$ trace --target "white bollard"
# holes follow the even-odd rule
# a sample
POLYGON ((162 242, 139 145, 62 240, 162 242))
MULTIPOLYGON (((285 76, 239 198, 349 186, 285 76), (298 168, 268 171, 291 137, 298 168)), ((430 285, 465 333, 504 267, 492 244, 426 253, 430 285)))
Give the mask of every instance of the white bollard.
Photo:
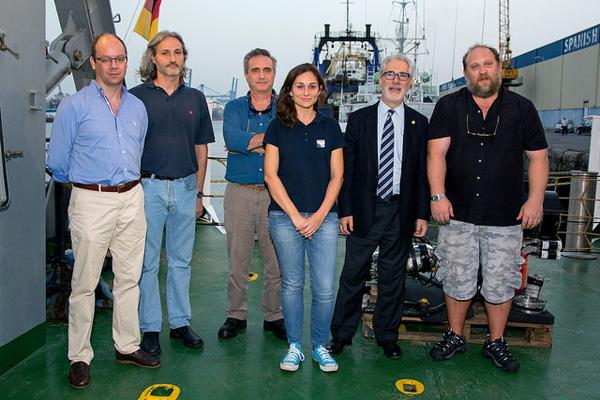
MULTIPOLYGON (((590 115, 584 118, 593 120, 592 121, 589 155, 588 171, 592 171, 596 172, 600 171, 600 115, 590 115)), ((600 221, 600 204, 597 203, 600 199, 600 185, 596 185, 595 202, 594 221, 600 221)), ((595 222, 593 228, 596 228, 598 222, 595 222)))

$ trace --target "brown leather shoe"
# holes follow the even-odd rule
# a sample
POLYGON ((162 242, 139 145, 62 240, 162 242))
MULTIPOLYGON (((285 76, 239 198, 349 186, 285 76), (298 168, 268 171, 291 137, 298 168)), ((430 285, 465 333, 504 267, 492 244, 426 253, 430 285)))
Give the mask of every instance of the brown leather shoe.
POLYGON ((68 378, 71 386, 76 389, 83 389, 90 385, 90 378, 89 365, 84 362, 81 361, 72 363, 70 369, 68 378))
POLYGON ((132 364, 136 365, 140 367, 149 368, 158 368, 161 364, 159 358, 152 356, 140 348, 139 350, 129 354, 124 354, 116 351, 116 362, 123 364, 132 364))

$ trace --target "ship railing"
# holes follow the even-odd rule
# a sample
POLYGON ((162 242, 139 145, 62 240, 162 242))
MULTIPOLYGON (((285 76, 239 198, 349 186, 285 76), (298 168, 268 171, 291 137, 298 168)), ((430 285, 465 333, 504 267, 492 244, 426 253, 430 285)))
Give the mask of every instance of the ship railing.
POLYGON ((563 254, 568 255, 574 255, 585 259, 585 253, 594 253, 594 241, 600 239, 600 197, 598 179, 598 173, 585 171, 572 171, 568 172, 554 172, 550 174, 547 190, 556 191, 560 205, 557 222, 557 235, 563 243, 563 254))
MULTIPOLYGON (((600 239, 600 203, 600 198, 596 192, 596 188, 600 188, 597 174, 584 171, 573 171, 569 172, 551 172, 547 183, 542 222, 529 233, 541 239, 555 239, 561 241, 561 256, 586 260, 596 259, 600 251, 594 242, 600 239), (552 193, 547 192, 556 192, 558 196, 552 193)), ((429 223, 428 237, 436 240, 439 230, 439 224, 432 218, 429 223)))
MULTIPOLYGON (((331 30, 327 33, 329 33, 329 37, 366 37, 366 31, 351 30, 349 35, 347 31, 331 31, 331 30)), ((320 37, 324 37, 326 36, 326 32, 324 31, 320 31, 315 33, 315 40, 317 44, 318 42, 320 37)), ((373 35, 373 32, 371 32, 371 35, 373 35)))
MULTIPOLYGON (((196 222, 201 225, 207 225, 216 227, 221 233, 225 234, 224 224, 221 221, 219 216, 223 214, 216 211, 218 209, 223 210, 222 200, 224 196, 224 191, 219 188, 228 182, 225 179, 213 178, 213 170, 226 168, 228 158, 219 156, 208 156, 208 160, 206 172, 206 177, 203 192, 203 205, 205 209, 205 213, 196 222)), ((219 175, 224 177, 224 172, 219 175)))

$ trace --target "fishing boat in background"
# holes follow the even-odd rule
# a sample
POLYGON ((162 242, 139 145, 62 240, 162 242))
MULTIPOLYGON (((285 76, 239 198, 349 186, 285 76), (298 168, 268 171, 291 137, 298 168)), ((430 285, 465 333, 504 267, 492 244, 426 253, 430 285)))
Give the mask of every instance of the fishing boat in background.
POLYGON ((398 17, 394 19, 395 27, 394 38, 386 38, 371 30, 372 24, 365 24, 365 32, 353 30, 349 15, 349 1, 346 1, 346 30, 341 32, 332 32, 328 23, 324 25, 325 30, 316 34, 313 52, 313 64, 318 67, 327 85, 328 95, 326 109, 340 123, 341 129, 345 130, 349 114, 359 109, 375 103, 382 96, 378 83, 381 61, 387 54, 398 53, 406 55, 411 58, 414 66, 412 88, 406 99, 409 105, 429 118, 432 114, 435 103, 439 97, 438 86, 433 84, 432 73, 419 69, 419 57, 430 54, 425 47, 426 38, 424 28, 420 37, 416 37, 418 28, 415 23, 413 37, 409 36, 409 22, 414 12, 414 21, 418 21, 416 3, 412 1, 392 1, 392 7, 399 5, 398 17), (406 8, 411 5, 415 6, 410 14, 406 8))
POLYGON ((315 40, 312 63, 318 68, 326 83, 328 95, 326 109, 334 118, 339 119, 339 111, 341 106, 348 103, 362 101, 359 97, 359 88, 368 85, 373 86, 380 68, 380 52, 378 39, 371 30, 372 24, 365 24, 365 31, 355 31, 349 19, 349 1, 346 1, 346 27, 344 31, 338 32, 332 32, 330 24, 324 24, 324 31, 315 35, 315 40))

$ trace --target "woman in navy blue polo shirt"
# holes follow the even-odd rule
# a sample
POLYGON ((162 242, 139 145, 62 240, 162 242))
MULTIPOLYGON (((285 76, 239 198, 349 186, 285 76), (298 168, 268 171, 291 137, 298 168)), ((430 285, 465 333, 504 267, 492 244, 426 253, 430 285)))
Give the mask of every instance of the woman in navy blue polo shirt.
POLYGON ((318 107, 326 98, 325 84, 317 69, 310 64, 302 64, 295 67, 289 72, 281 89, 276 111, 276 117, 266 131, 265 177, 272 199, 269 210, 269 226, 279 262, 282 278, 281 302, 288 336, 289 349, 280 363, 281 370, 296 371, 304 357, 301 346, 304 309, 305 254, 307 253, 310 267, 310 283, 312 295, 311 310, 311 333, 312 357, 324 372, 336 371, 338 366, 325 347, 328 339, 334 303, 334 279, 336 264, 338 225, 336 200, 342 184, 344 139, 337 121, 318 112, 318 107))

